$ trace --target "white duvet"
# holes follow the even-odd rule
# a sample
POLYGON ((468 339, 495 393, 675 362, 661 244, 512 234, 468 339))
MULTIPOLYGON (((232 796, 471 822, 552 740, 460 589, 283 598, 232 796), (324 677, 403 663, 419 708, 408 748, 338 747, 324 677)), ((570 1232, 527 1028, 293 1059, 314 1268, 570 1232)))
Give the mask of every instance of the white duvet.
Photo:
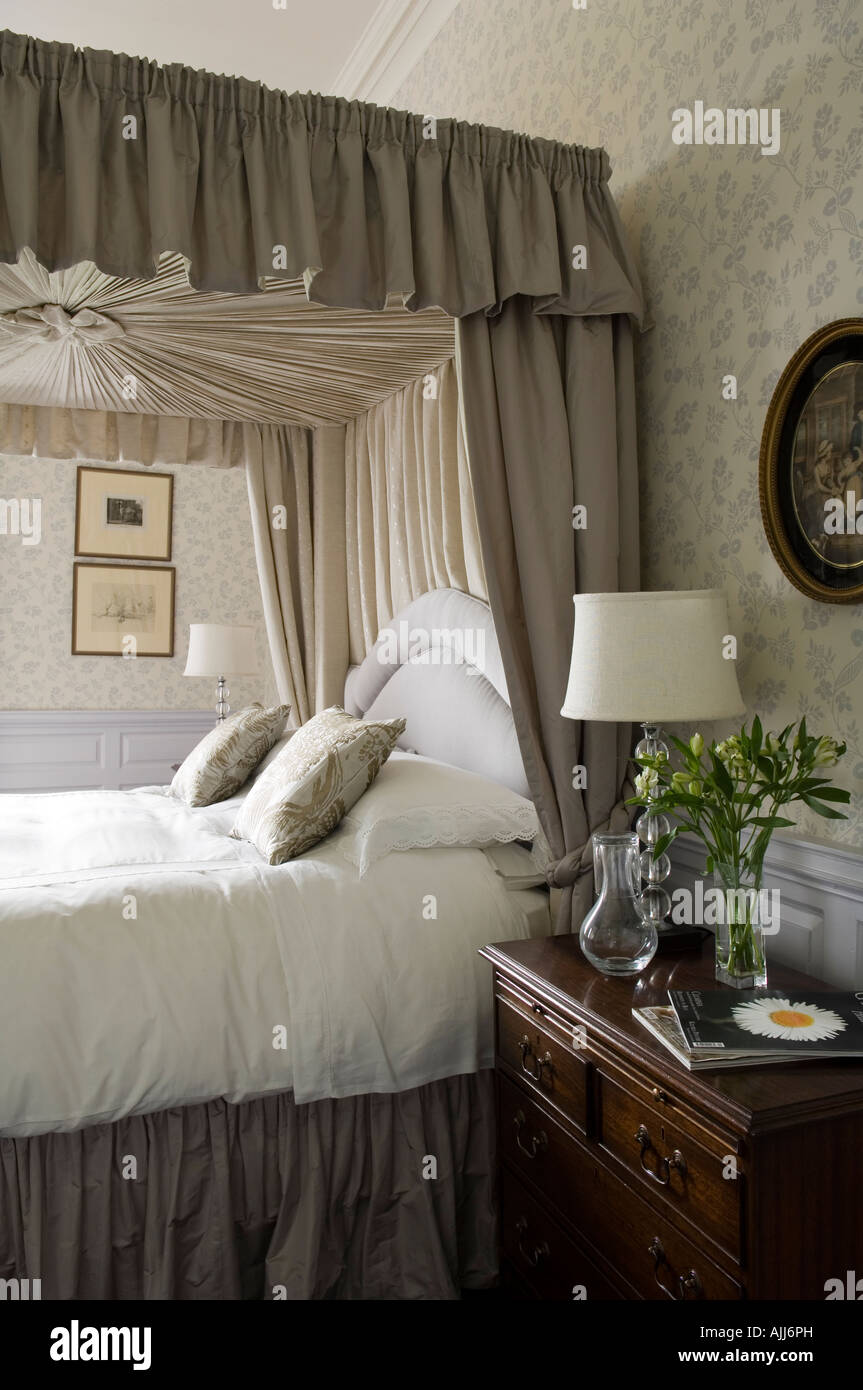
POLYGON ((299 859, 280 867, 268 867, 250 845, 229 838, 239 798, 205 809, 190 809, 160 788, 0 797, 0 1135, 19 1136, 61 1130, 222 1096, 232 1101, 291 1088, 298 1102, 376 1091, 388 1093, 489 1066, 493 1059, 491 970, 476 952, 484 943, 526 936, 541 893, 509 893, 482 851, 456 848, 414 850, 386 855, 362 879, 345 857, 345 828, 299 859))

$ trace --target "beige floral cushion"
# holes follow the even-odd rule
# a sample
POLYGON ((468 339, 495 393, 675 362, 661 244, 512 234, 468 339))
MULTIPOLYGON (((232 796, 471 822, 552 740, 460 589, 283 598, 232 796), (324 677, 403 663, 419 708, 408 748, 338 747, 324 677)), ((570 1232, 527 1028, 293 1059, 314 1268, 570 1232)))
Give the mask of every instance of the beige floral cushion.
POLYGON ((294 733, 286 747, 260 776, 245 799, 231 833, 234 838, 250 840, 270 864, 279 864, 300 855, 331 832, 374 780, 407 724, 403 717, 378 722, 361 720, 334 706, 313 717, 294 733))
POLYGON ((221 722, 197 744, 178 769, 171 784, 171 793, 194 807, 208 806, 232 796, 247 780, 255 768, 282 734, 290 705, 267 708, 255 703, 221 722))

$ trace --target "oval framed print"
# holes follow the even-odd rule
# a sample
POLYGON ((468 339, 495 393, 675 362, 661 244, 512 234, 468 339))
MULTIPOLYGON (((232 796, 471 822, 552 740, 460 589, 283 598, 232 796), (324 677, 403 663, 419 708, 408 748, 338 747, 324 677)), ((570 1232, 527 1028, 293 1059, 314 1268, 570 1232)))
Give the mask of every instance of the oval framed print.
POLYGON ((863 319, 842 319, 822 327, 802 344, 783 372, 777 384, 766 416, 759 461, 759 490, 764 527, 774 556, 791 583, 807 596, 829 603, 863 603, 863 319))

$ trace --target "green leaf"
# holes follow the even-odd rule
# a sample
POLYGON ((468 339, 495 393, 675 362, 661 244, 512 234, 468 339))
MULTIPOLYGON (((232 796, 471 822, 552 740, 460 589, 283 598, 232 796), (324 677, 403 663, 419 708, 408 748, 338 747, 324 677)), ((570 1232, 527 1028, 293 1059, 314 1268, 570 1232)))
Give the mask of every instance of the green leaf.
POLYGON ((658 839, 653 847, 653 852, 654 858, 657 858, 667 850, 680 833, 681 827, 677 826, 658 839))
POLYGON ((804 796, 803 799, 806 805, 817 814, 823 818, 832 819, 847 819, 844 813, 833 810, 826 806, 824 806, 813 800, 809 796, 804 796))
POLYGON ((786 818, 777 816, 770 817, 755 817, 748 823, 762 827, 773 829, 776 828, 793 826, 795 822, 786 818))
POLYGON ((734 795, 734 785, 727 769, 711 748, 710 753, 713 768, 713 776, 717 786, 728 799, 732 799, 734 795))
POLYGON ((840 788, 829 786, 821 785, 821 789, 810 793, 812 797, 821 800, 844 803, 850 802, 851 796, 850 791, 840 788))
POLYGON ((753 721, 750 737, 750 755, 753 761, 757 759, 761 749, 763 741, 763 732, 760 718, 756 715, 753 721))

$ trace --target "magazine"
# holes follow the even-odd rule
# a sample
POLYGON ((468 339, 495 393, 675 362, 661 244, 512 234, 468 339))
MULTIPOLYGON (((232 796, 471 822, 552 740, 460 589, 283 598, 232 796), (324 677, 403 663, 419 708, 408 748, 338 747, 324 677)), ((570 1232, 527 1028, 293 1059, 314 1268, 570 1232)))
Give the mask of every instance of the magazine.
POLYGON ((710 1051, 754 1057, 775 1054, 790 1060, 798 1058, 863 1057, 863 992, 816 992, 804 987, 799 992, 774 989, 731 991, 727 989, 669 990, 669 1001, 675 1012, 688 1050, 701 1056, 710 1051))
POLYGON ((790 1060, 786 1054, 764 1053, 753 1054, 745 1050, 721 1049, 689 1050, 673 1008, 669 1005, 633 1008, 633 1016, 689 1070, 718 1069, 776 1062, 784 1062, 790 1060))

